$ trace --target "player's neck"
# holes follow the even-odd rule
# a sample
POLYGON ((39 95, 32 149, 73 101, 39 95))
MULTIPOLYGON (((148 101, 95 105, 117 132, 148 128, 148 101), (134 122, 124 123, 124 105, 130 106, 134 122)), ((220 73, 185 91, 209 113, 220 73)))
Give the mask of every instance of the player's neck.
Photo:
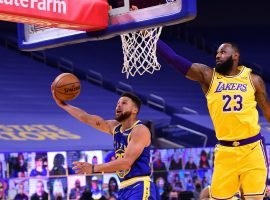
POLYGON ((233 66, 232 70, 226 75, 230 76, 234 76, 238 75, 241 71, 241 68, 240 70, 238 65, 234 65, 236 66, 233 66))
POLYGON ((137 120, 136 118, 129 118, 121 122, 122 127, 121 125, 121 131, 123 132, 128 129, 132 127, 137 120))

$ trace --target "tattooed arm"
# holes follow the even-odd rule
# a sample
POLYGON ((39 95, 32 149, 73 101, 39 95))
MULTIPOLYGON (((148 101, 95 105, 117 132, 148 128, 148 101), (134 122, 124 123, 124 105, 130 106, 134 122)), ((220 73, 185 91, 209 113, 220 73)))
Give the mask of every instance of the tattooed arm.
POLYGON ((270 104, 266 90, 265 84, 261 77, 257 75, 252 74, 251 77, 252 81, 256 91, 255 93, 255 97, 258 104, 261 109, 262 109, 264 116, 269 123, 270 121, 270 104))
POLYGON ((200 84, 204 93, 206 93, 208 90, 211 83, 212 78, 213 74, 213 69, 205 65, 197 63, 193 63, 192 65, 187 72, 185 76, 187 78, 191 80, 198 81, 200 84))
POLYGON ((113 128, 119 124, 120 123, 115 120, 105 120, 101 117, 96 115, 92 115, 79 108, 75 107, 64 102, 60 100, 55 96, 54 92, 53 87, 51 88, 52 94, 52 95, 57 105, 63 109, 67 112, 72 116, 80 121, 89 125, 96 129, 109 134, 113 134, 113 128))

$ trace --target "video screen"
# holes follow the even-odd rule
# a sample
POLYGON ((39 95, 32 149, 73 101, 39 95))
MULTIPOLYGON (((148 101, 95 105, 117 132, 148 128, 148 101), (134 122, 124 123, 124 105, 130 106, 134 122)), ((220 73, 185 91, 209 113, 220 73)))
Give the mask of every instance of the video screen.
POLYGON ((104 199, 105 197, 105 195, 103 191, 103 179, 102 175, 95 175, 91 176, 87 176, 86 179, 86 190, 85 195, 92 195, 90 196, 94 199, 104 199))
POLYGON ((73 151, 67 152, 67 160, 68 174, 75 174, 75 171, 71 168, 73 167, 72 163, 75 162, 87 162, 93 164, 99 164, 103 163, 103 152, 99 150, 97 151, 73 151))
POLYGON ((86 162, 87 159, 85 154, 84 152, 86 151, 70 151, 68 152, 67 153, 67 166, 68 174, 70 175, 75 174, 75 171, 72 169, 73 165, 72 163, 77 161, 82 162, 86 162))
POLYGON ((8 180, 6 179, 0 179, 0 199, 2 200, 3 198, 3 200, 7 198, 8 196, 9 189, 8 180))
POLYGON ((49 195, 48 182, 49 179, 45 177, 41 177, 43 178, 30 178, 29 181, 29 196, 31 200, 47 200, 49 199, 49 195))
POLYGON ((67 174, 67 153, 65 152, 49 152, 48 155, 48 161, 49 175, 52 176, 62 176, 67 174))
POLYGON ((105 195, 105 197, 109 199, 109 198, 113 198, 117 199, 118 197, 118 192, 120 188, 120 182, 116 174, 104 174, 103 177, 103 191, 105 195))
POLYGON ((48 176, 48 164, 47 153, 43 153, 39 152, 37 153, 33 152, 30 154, 28 154, 28 173, 30 177, 35 177, 46 176, 44 177, 48 176))
POLYGON ((86 151, 85 153, 87 156, 87 162, 91 164, 99 164, 103 163, 103 155, 102 151, 86 151))
POLYGON ((28 153, 11 153, 7 155, 7 164, 9 171, 8 175, 9 177, 18 178, 28 177, 28 153))
POLYGON ((28 179, 24 179, 21 178, 17 179, 10 179, 9 182, 9 186, 8 197, 9 199, 13 199, 20 200, 18 199, 27 200, 29 197, 29 181, 28 179))
POLYGON ((187 170, 208 169, 213 167, 213 149, 211 148, 188 148, 186 149, 156 149, 151 152, 152 155, 151 160, 152 158, 153 170, 156 171, 180 170, 182 170, 180 169, 187 170))
POLYGON ((77 175, 72 176, 69 176, 68 179, 68 199, 78 199, 82 198, 83 195, 86 190, 86 177, 82 175, 77 175))
POLYGON ((6 161, 5 154, 0 154, 0 179, 7 178, 7 165, 6 161))
MULTIPOLYGON (((5 153, 0 154, 1 171, 0 186, 0 199, 7 199, 24 200, 29 199, 33 200, 80 199, 117 199, 120 187, 120 183, 116 174, 96 174, 89 176, 79 175, 72 171, 71 173, 72 162, 76 161, 94 163, 96 164, 105 163, 115 160, 115 156, 114 151, 110 150, 104 151, 98 150, 96 151, 73 151, 45 152, 13 153, 5 153)), ((214 148, 181 148, 179 149, 152 149, 151 152, 152 181, 156 184, 156 188, 161 198, 178 199, 183 199, 188 200, 194 198, 195 191, 199 191, 211 184, 212 172, 213 174, 214 148)), ((270 146, 267 146, 266 150, 268 157, 270 154, 270 146)), ((267 183, 270 188, 270 176, 267 183)))
POLYGON ((50 178, 48 183, 49 187, 50 199, 52 200, 56 200, 60 199, 62 200, 66 200, 68 199, 67 192, 67 177, 59 177, 57 178, 50 178))

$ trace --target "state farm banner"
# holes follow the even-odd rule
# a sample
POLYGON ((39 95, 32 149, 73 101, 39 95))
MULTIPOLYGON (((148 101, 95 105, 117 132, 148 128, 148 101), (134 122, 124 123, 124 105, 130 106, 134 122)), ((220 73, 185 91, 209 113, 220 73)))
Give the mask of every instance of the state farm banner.
POLYGON ((109 8, 107 0, 0 0, 0 20, 9 21, 20 23, 31 24, 48 27, 64 28, 68 29, 79 30, 84 30, 91 31, 105 29, 108 25, 108 8, 109 8))

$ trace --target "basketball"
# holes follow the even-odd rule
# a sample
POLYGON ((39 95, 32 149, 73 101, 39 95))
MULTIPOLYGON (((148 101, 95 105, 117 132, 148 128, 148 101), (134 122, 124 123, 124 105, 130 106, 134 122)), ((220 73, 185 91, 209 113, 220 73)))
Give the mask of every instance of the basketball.
POLYGON ((74 74, 68 73, 63 73, 56 77, 56 78, 53 83, 54 90, 56 97, 63 101, 68 101, 73 100, 78 97, 79 93, 80 95, 81 86, 80 81, 74 74))

